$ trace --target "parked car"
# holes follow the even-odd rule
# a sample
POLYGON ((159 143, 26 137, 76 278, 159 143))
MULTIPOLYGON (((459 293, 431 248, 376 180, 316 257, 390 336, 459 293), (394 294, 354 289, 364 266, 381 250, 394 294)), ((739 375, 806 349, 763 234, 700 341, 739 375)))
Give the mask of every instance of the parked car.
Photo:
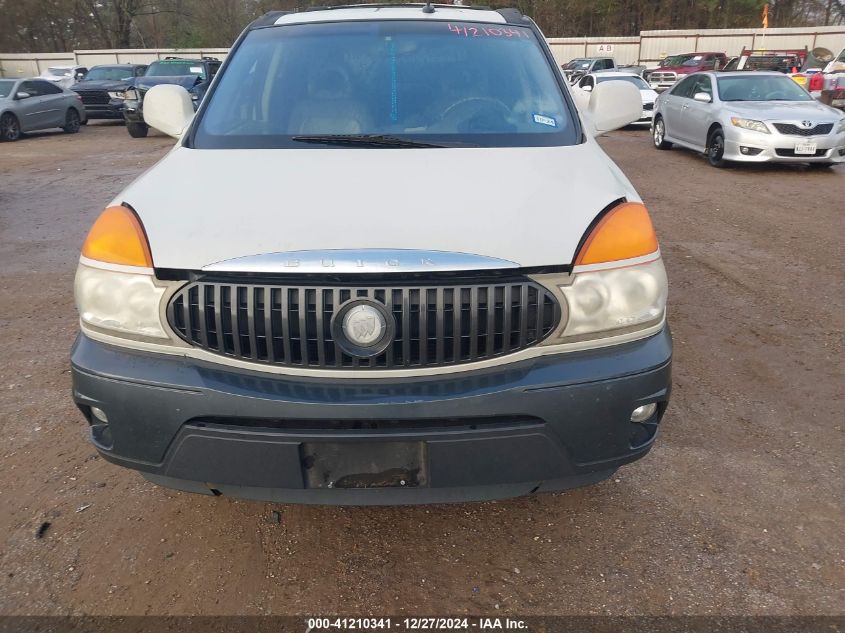
POLYGON ((68 65, 66 66, 58 66, 48 67, 38 78, 51 82, 65 89, 69 88, 84 77, 88 71, 86 67, 78 65, 68 65))
POLYGON ((822 168, 845 162, 845 117, 842 112, 818 102, 787 76, 780 73, 764 72, 748 73, 741 72, 697 73, 686 78, 658 98, 654 117, 653 142, 658 149, 669 149, 675 144, 705 153, 711 165, 721 167, 732 161, 745 162, 801 162, 822 168))
POLYGON ((0 79, 0 139, 7 141, 17 141, 23 133, 54 128, 61 128, 68 133, 77 133, 82 123, 86 120, 84 108, 78 95, 55 84, 41 79, 0 79))
POLYGON ((690 74, 707 70, 718 70, 724 66, 727 61, 726 54, 717 52, 694 52, 668 56, 664 59, 657 68, 644 73, 644 77, 655 91, 663 91, 673 86, 678 79, 690 74))
POLYGON ((593 483, 646 453, 653 444, 670 392, 671 341, 665 315, 667 280, 649 214, 629 181, 599 147, 593 136, 640 118, 638 90, 624 81, 598 84, 581 119, 538 26, 517 11, 450 6, 361 6, 268 13, 242 34, 196 114, 181 85, 154 85, 144 99, 147 123, 179 139, 172 151, 119 195, 95 222, 83 247, 75 285, 82 330, 72 350, 73 396, 90 424, 92 442, 107 460, 140 471, 153 482, 196 492, 313 503, 362 504, 442 502, 512 496, 593 483))
POLYGON ((571 83, 575 83, 581 77, 587 74, 603 71, 612 70, 616 70, 616 65, 615 60, 611 57, 587 57, 583 58, 576 58, 561 67, 564 74, 571 83))
POLYGON ((193 94, 194 110, 207 90, 208 85, 222 64, 218 59, 210 57, 199 59, 168 57, 150 64, 143 76, 137 79, 134 87, 128 89, 124 94, 124 106, 123 113, 129 134, 134 138, 142 138, 147 136, 150 126, 145 122, 143 112, 143 100, 147 91, 156 85, 167 84, 180 85, 193 94))
POLYGON ((133 86, 137 78, 145 73, 147 68, 146 64, 119 64, 115 65, 101 65, 93 67, 78 83, 73 86, 72 90, 80 95, 89 119, 123 119, 124 94, 127 89, 133 86))
POLYGON ((652 89, 640 76, 625 72, 608 72, 586 75, 579 80, 572 91, 575 100, 580 110, 588 107, 590 95, 598 84, 610 81, 623 81, 633 84, 640 92, 643 110, 640 119, 632 124, 651 125, 654 106, 658 93, 652 89))

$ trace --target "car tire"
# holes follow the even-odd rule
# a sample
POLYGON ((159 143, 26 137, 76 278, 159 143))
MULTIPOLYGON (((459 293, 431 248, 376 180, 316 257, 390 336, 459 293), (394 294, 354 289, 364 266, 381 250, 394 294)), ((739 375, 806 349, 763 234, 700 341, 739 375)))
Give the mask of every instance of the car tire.
POLYGON ((724 134, 721 129, 715 129, 710 135, 708 140, 706 153, 707 159, 710 165, 717 168, 723 168, 727 166, 727 162, 724 158, 724 134))
POLYGON ((10 113, 4 113, 0 119, 0 140, 7 141, 15 141, 19 139, 21 135, 20 124, 16 116, 10 113))
POLYGON ((65 133, 72 134, 79 132, 81 125, 81 120, 78 111, 73 108, 69 108, 66 114, 65 124, 62 128, 65 133))
POLYGON ((133 138, 143 138, 147 137, 149 130, 149 126, 144 123, 130 122, 126 123, 127 130, 129 134, 133 138))
POLYGON ((665 124, 662 117, 657 117, 654 122, 652 128, 652 133, 654 145, 658 150, 670 150, 674 145, 670 142, 665 141, 665 124))

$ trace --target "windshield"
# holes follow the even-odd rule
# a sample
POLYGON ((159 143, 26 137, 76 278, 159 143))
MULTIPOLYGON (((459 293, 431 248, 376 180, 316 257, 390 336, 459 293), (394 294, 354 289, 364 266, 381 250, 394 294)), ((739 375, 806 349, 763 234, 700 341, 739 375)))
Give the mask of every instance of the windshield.
POLYGON ((586 59, 580 59, 578 60, 573 60, 568 63, 565 68, 568 70, 573 69, 579 70, 582 69, 588 69, 592 60, 586 59))
POLYGON ((682 66, 685 62, 693 57, 692 55, 675 55, 673 56, 668 56, 661 62, 661 66, 665 67, 682 66))
POLYGON ((124 66, 104 66, 91 69, 84 78, 83 81, 119 81, 131 79, 133 75, 133 68, 124 66))
POLYGON ((48 76, 59 77, 70 76, 72 70, 71 68, 57 67, 51 67, 47 69, 45 74, 48 76))
POLYGON ((717 78, 719 96, 722 101, 814 101, 810 95, 790 78, 785 76, 759 75, 750 74, 745 76, 727 76, 717 78))
POLYGON ((4 80, 0 79, 0 98, 4 98, 9 96, 13 88, 15 82, 12 80, 4 80))
POLYGON ((597 74, 596 79, 598 83, 602 83, 610 81, 625 81, 631 83, 641 90, 650 89, 648 85, 641 77, 632 75, 628 76, 621 76, 621 75, 606 77, 598 76, 597 74))
POLYGON ((529 28, 463 23, 388 20, 294 25, 252 30, 233 56, 228 68, 209 97, 192 139, 194 146, 203 148, 258 147, 309 147, 296 137, 322 135, 381 135, 434 144, 454 143, 466 145, 501 146, 559 145, 576 143, 575 127, 550 64, 529 28))
POLYGON ((162 60, 151 63, 144 76, 154 76, 158 77, 165 76, 182 76, 193 75, 205 79, 205 74, 202 63, 198 60, 162 60))

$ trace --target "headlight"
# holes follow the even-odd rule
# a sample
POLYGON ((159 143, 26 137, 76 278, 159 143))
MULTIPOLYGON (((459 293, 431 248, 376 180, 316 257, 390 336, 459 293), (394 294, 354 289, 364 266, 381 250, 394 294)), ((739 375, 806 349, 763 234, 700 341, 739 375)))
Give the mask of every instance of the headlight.
POLYGON ((606 270, 580 272, 575 274, 571 284, 559 286, 567 301, 569 316, 561 338, 577 337, 581 339, 607 336, 653 325, 662 319, 665 311, 668 292, 668 283, 662 259, 657 259, 647 263, 606 270))
POLYGON ((139 96, 138 91, 134 88, 130 88, 124 91, 122 96, 126 100, 138 100, 139 96))
POLYGON ((153 275, 119 272, 101 269, 79 264, 75 280, 75 298, 78 311, 83 322, 98 328, 118 333, 165 340, 169 338, 162 326, 159 314, 159 306, 165 289, 155 286, 153 275))
POLYGON ((109 91, 108 94, 110 98, 114 99, 123 100, 124 98, 125 92, 115 92, 109 91))
POLYGON ((836 129, 836 133, 840 133, 845 132, 845 118, 844 118, 839 121, 836 129))
POLYGON ((770 131, 766 125, 762 121, 731 117, 731 123, 735 126, 744 129, 770 134, 770 131))

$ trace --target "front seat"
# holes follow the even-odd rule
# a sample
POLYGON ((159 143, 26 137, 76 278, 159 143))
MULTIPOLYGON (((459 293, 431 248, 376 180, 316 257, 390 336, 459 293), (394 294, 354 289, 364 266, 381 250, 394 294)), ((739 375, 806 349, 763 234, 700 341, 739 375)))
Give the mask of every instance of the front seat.
POLYGON ((324 68, 316 71, 308 80, 308 96, 300 101, 291 113, 289 128, 292 135, 335 135, 362 134, 372 129, 367 109, 363 103, 351 96, 351 85, 347 74, 340 68, 324 68))

